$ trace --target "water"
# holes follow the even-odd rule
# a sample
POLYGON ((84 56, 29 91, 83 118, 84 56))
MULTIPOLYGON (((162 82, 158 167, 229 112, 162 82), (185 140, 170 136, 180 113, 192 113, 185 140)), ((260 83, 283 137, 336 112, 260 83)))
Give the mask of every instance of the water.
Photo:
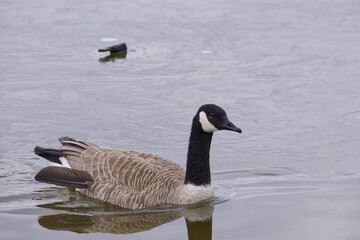
POLYGON ((356 1, 321 0, 317 1, 246 0, 225 2, 219 1, 133 1, 129 2, 109 1, 60 1, 49 3, 41 0, 0 2, 0 48, 3 56, 0 61, 0 134, 0 239, 24 239, 30 236, 40 239, 145 239, 265 239, 358 239, 360 235, 360 208, 358 202, 360 190, 359 138, 360 134, 359 77, 360 4, 356 1), (89 199, 66 189, 35 182, 32 177, 48 163, 31 152, 36 145, 54 147, 58 146, 57 137, 71 136, 114 148, 133 149, 158 154, 184 166, 191 119, 199 106, 205 103, 216 103, 224 108, 232 121, 244 131, 241 135, 230 132, 215 133, 211 151, 212 180, 216 191, 216 198, 211 202, 189 208, 164 208, 142 211, 127 211, 89 199), (120 42, 126 42, 129 50, 126 57, 101 62, 106 55, 96 50, 120 42))

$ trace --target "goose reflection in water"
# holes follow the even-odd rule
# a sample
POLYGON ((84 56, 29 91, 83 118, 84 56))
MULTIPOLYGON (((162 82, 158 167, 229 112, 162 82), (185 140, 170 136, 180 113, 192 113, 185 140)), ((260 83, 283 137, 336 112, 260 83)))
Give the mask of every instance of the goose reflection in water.
POLYGON ((101 58, 99 58, 99 62, 105 62, 114 61, 118 59, 122 59, 126 58, 127 54, 127 53, 126 49, 125 51, 117 53, 111 53, 105 57, 101 58))
POLYGON ((37 205, 39 207, 63 212, 58 214, 40 216, 38 221, 41 226, 50 230, 69 231, 77 233, 97 233, 95 232, 118 234, 128 234, 141 232, 150 230, 161 225, 171 222, 184 216, 188 233, 188 238, 192 240, 196 239, 209 240, 212 238, 212 215, 215 208, 209 203, 200 203, 193 206, 189 206, 185 208, 160 208, 136 211, 123 209, 110 204, 91 202, 85 200, 79 201, 78 196, 74 193, 73 198, 68 201, 64 201, 48 204, 37 205), (74 194, 77 199, 74 202, 74 194))

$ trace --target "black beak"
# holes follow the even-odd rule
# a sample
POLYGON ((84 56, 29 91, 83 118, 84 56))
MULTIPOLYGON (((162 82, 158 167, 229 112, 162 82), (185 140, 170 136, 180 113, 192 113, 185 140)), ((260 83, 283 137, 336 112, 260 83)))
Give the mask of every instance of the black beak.
POLYGON ((225 130, 234 131, 240 133, 242 133, 242 130, 234 125, 232 122, 231 123, 227 117, 223 120, 223 123, 220 129, 221 130, 225 130))

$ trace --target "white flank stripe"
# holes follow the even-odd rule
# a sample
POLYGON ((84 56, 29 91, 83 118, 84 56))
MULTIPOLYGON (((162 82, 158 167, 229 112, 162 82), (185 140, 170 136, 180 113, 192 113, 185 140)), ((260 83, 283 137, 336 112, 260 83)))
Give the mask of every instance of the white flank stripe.
POLYGON ((68 162, 66 158, 64 157, 60 157, 59 159, 61 162, 63 167, 71 168, 71 167, 68 162))
POLYGON ((52 166, 59 167, 63 167, 63 165, 58 163, 50 162, 51 167, 52 166))

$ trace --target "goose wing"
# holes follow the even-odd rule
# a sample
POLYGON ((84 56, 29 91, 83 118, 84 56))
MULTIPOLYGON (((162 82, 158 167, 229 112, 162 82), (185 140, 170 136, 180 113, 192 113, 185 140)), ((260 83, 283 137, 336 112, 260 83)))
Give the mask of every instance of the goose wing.
POLYGON ((177 164, 159 156, 141 152, 120 150, 97 146, 96 145, 72 138, 62 138, 60 140, 63 145, 60 149, 72 168, 82 170, 90 173, 94 181, 93 185, 89 188, 85 189, 79 189, 80 192, 91 197, 118 205, 125 208, 136 209, 149 207, 164 204, 173 204, 172 200, 175 196, 178 187, 183 184, 185 176, 185 170, 177 164))

